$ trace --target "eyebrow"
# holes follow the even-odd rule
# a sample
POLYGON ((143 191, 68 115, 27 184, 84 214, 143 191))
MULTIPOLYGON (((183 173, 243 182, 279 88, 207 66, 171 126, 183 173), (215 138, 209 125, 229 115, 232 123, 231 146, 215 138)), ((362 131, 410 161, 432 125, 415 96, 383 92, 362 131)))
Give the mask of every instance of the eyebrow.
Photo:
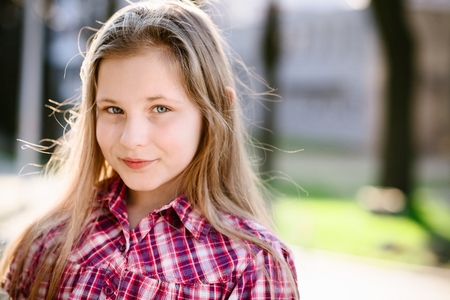
MULTIPOLYGON (((165 97, 161 95, 155 95, 157 96, 147 97, 145 99, 146 101, 151 102, 159 100, 162 100, 174 102, 180 102, 175 99, 165 97)), ((110 98, 99 98, 101 99, 97 99, 94 101, 98 103, 101 102, 106 102, 114 104, 120 102, 110 98)))
POLYGON ((178 103, 183 102, 178 99, 174 98, 169 98, 162 95, 157 95, 152 97, 148 97, 145 99, 149 102, 151 102, 159 100, 163 100, 165 101, 178 103))
POLYGON ((101 99, 96 98, 95 101, 96 103, 103 102, 113 103, 114 104, 118 102, 114 100, 109 98, 99 98, 101 99))

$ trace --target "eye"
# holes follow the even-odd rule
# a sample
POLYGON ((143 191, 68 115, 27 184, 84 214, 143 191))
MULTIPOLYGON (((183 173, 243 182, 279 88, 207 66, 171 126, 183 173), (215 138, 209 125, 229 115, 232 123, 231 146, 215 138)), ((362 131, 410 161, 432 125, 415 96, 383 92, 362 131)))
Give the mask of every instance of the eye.
POLYGON ((153 111, 157 113, 164 113, 169 111, 169 109, 167 107, 163 106, 157 106, 153 108, 153 111))
POLYGON ((106 109, 109 113, 114 114, 122 114, 123 112, 123 110, 117 107, 111 106, 113 107, 109 107, 106 109))

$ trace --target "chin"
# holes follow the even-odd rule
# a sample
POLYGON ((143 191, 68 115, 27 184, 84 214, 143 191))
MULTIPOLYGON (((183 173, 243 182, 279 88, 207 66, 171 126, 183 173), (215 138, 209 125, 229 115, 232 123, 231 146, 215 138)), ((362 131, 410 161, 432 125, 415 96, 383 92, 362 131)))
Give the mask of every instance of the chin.
POLYGON ((148 182, 139 182, 127 180, 124 180, 125 183, 128 188, 135 191, 145 192, 149 192, 154 190, 158 188, 161 185, 157 184, 153 184, 148 182))

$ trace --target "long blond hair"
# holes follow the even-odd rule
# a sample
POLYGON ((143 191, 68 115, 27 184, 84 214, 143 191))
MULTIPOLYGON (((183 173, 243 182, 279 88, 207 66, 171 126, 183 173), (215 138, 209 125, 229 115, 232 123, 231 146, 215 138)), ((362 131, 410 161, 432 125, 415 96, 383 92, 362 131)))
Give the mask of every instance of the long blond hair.
POLYGON ((51 299, 56 295, 68 254, 77 242, 93 209, 93 200, 103 179, 111 177, 113 172, 102 155, 96 140, 96 120, 95 105, 97 74, 102 59, 113 57, 127 57, 140 54, 147 49, 156 47, 164 50, 178 68, 188 96, 196 103, 203 115, 204 131, 196 156, 184 172, 183 191, 193 206, 197 208, 216 230, 236 240, 247 240, 261 247, 272 254, 281 271, 288 275, 294 290, 295 282, 288 265, 280 254, 268 243, 254 236, 223 223, 221 216, 225 212, 255 221, 271 229, 272 224, 262 196, 259 181, 250 164, 246 151, 246 133, 241 123, 242 115, 238 100, 231 96, 229 88, 236 89, 226 46, 217 29, 207 14, 188 0, 152 0, 144 2, 131 4, 119 11, 107 21, 92 39, 81 69, 82 87, 81 101, 73 110, 74 121, 69 132, 58 141, 59 145, 47 166, 47 169, 70 177, 67 191, 57 206, 45 216, 27 229, 5 257, 0 273, 0 277, 4 277, 11 262, 15 259, 17 268, 12 277, 11 291, 15 290, 26 260, 26 255, 36 237, 45 235, 56 226, 61 226, 61 235, 54 245, 49 245, 42 255, 43 264, 39 269, 31 289, 30 298, 36 297, 41 280, 49 280, 50 284, 47 299, 51 299))

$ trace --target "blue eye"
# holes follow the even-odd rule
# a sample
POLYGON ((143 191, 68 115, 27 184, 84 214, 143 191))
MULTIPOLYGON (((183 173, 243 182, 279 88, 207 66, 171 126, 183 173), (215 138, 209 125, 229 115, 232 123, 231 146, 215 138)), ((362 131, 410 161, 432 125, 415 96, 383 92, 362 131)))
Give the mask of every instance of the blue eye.
POLYGON ((108 107, 107 110, 109 113, 114 114, 122 114, 123 112, 123 110, 117 107, 108 107))
POLYGON ((163 106, 156 106, 154 109, 155 112, 160 113, 164 113, 169 111, 169 109, 167 107, 163 106))

